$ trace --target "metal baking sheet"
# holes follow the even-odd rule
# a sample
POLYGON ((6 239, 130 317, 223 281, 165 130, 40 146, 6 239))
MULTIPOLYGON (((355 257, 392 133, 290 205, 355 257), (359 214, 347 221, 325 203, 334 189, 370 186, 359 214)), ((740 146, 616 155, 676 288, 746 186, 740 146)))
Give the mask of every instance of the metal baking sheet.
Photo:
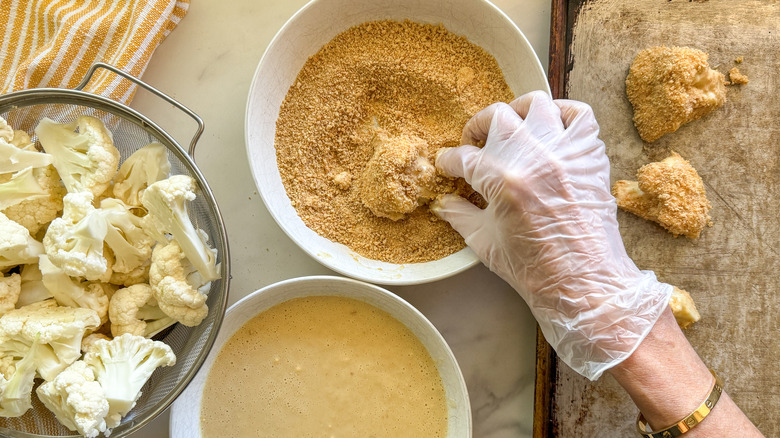
MULTIPOLYGON (((776 97, 780 55, 780 6, 774 1, 716 0, 557 0, 553 2, 550 78, 556 96, 586 101, 594 108, 611 163, 611 180, 633 179, 639 166, 664 158, 672 149, 690 161, 703 178, 712 207, 713 226, 704 230, 698 241, 674 237, 659 226, 621 211, 618 217, 627 251, 640 268, 654 270, 661 280, 690 291, 703 318, 685 333, 706 364, 723 376, 726 390, 766 436, 780 436, 780 419, 774 411, 780 404, 780 338, 778 334, 780 304, 780 100, 776 97), (710 65, 723 73, 736 66, 751 79, 747 85, 729 87, 726 105, 711 114, 649 144, 641 142, 632 122, 632 109, 625 95, 625 77, 636 52, 655 45, 688 46, 708 52, 710 65)), ((542 343, 537 387, 535 437, 635 437, 636 407, 615 381, 607 375, 594 384, 576 374, 547 351, 542 343)), ((676 360, 672 350, 659 361, 676 360)), ((686 382, 678 382, 684 391, 686 382)))

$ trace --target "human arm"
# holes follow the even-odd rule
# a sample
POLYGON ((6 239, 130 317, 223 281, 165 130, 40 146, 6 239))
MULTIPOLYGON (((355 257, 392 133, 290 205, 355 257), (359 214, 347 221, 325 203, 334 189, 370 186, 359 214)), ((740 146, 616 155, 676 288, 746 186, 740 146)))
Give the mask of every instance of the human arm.
MULTIPOLYGON (((437 155, 436 166, 446 174, 462 177, 487 200, 488 206, 483 210, 454 195, 445 195, 432 205, 433 211, 452 224, 486 265, 516 289, 529 305, 545 336, 562 360, 578 372, 593 380, 632 357, 655 328, 658 320, 666 315, 672 286, 657 281, 653 272, 639 270, 627 255, 618 229, 615 200, 610 193, 609 164, 603 143, 598 138, 598 126, 589 105, 572 101, 553 101, 543 92, 526 94, 510 104, 494 104, 473 117, 464 128, 463 146, 445 150, 437 155), (482 149, 469 145, 485 141, 482 149)), ((680 390, 675 386, 666 386, 662 392, 680 390)), ((701 385, 712 384, 709 372, 701 385)), ((665 403, 655 399, 647 399, 651 403, 665 403)), ((641 361, 636 367, 649 366, 641 361)))
MULTIPOLYGON (((648 335, 633 354, 624 361, 608 371, 627 392, 644 416, 653 430, 658 430, 675 423, 695 410, 707 397, 712 384, 713 376, 686 338, 669 309, 663 313, 648 335), (658 360, 664 357, 671 360, 658 360)), ((685 434, 685 438, 694 438, 724 436, 737 436, 748 438, 763 436, 744 414, 724 390, 718 402, 705 420, 685 434)))

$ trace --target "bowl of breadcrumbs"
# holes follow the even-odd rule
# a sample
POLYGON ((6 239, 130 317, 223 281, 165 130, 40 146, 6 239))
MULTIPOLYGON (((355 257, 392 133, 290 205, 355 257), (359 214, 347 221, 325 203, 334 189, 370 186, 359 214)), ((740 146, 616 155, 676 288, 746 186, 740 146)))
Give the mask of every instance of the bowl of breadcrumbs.
POLYGON ((245 124, 248 159, 259 192, 273 218, 295 243, 325 266, 350 277, 379 284, 419 284, 448 277, 479 263, 460 235, 430 211, 429 202, 442 194, 456 192, 482 207, 485 201, 461 179, 450 178, 435 169, 435 156, 439 149, 460 145, 463 126, 477 112, 496 101, 508 102, 532 89, 550 91, 541 63, 524 35, 508 17, 486 0, 453 0, 446 2, 411 0, 313 0, 293 16, 276 35, 260 61, 249 92, 245 124))

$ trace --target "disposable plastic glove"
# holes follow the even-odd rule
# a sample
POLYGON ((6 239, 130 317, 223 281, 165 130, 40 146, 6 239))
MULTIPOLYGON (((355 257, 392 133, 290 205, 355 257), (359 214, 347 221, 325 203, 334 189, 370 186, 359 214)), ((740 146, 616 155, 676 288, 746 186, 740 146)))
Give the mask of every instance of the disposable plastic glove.
POLYGON ((456 195, 447 195, 432 203, 433 211, 451 224, 486 265, 518 291, 528 304, 546 338, 562 360, 582 375, 594 381, 605 371, 630 356, 668 305, 672 287, 657 281, 653 272, 639 270, 626 253, 616 219, 616 203, 610 192, 609 164, 604 144, 598 137, 599 128, 590 107, 582 102, 552 99, 542 91, 524 95, 510 104, 497 103, 476 114, 464 128, 462 142, 468 145, 446 149, 439 153, 435 164, 443 173, 464 178, 489 203, 484 211, 456 195), (479 141, 487 141, 481 149, 471 145, 479 141))

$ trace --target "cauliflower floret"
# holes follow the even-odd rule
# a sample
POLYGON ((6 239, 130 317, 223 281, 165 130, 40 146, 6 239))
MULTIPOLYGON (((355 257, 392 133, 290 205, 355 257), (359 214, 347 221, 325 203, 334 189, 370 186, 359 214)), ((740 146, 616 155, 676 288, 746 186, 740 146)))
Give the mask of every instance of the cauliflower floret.
POLYGON ((27 229, 11 220, 1 212, 0 215, 0 272, 14 266, 32 263, 35 263, 39 255, 44 252, 44 246, 39 242, 32 238, 27 229))
POLYGON ((149 213, 143 218, 144 227, 151 236, 161 243, 166 244, 168 240, 164 233, 169 233, 178 244, 190 262, 195 266, 206 281, 211 281, 220 277, 216 267, 216 251, 208 246, 206 235, 194 227, 188 215, 187 202, 195 199, 196 182, 193 178, 183 175, 174 175, 166 179, 153 183, 143 192, 142 203, 149 213))
POLYGON ((81 352, 85 353, 92 349, 96 341, 101 340, 110 341, 112 338, 102 333, 95 332, 86 336, 82 339, 81 348, 81 352))
POLYGON ((167 315, 186 326, 194 326, 200 324, 208 313, 207 298, 206 294, 211 284, 205 281, 194 267, 188 260, 177 242, 173 240, 167 245, 157 245, 153 252, 149 276, 152 289, 159 308, 167 315))
POLYGON ((14 309, 17 301, 21 292, 21 275, 15 273, 4 277, 0 273, 0 315, 4 314, 14 309))
POLYGON ((0 416, 7 417, 19 417, 32 407, 31 394, 33 389, 38 361, 45 360, 44 347, 36 340, 29 344, 21 343, 0 335, 0 353, 3 357, 4 367, 3 376, 0 376, 0 416))
POLYGON ((147 284, 138 284, 118 290, 111 299, 109 307, 109 318, 111 322, 111 329, 112 337, 127 333, 147 337, 153 336, 176 322, 175 320, 161 311, 153 295, 152 287, 147 284))
POLYGON ((51 380, 61 371, 81 356, 81 341, 86 331, 97 328, 101 322, 94 310, 58 306, 51 299, 13 310, 0 317, 0 337, 3 341, 0 345, 0 357, 7 356, 9 351, 19 351, 18 345, 31 345, 36 342, 41 344, 35 360, 38 373, 46 380, 51 380))
POLYGON ((28 229, 31 235, 36 235, 46 225, 59 216, 63 209, 63 201, 66 191, 55 168, 50 166, 34 169, 32 173, 41 188, 47 194, 43 196, 36 196, 22 201, 1 211, 8 217, 28 229))
POLYGON ((67 275, 75 277, 84 277, 89 280, 99 280, 106 272, 109 267, 103 254, 104 240, 108 231, 108 226, 106 220, 92 204, 93 196, 89 191, 79 193, 70 193, 64 197, 64 211, 62 216, 52 221, 43 239, 45 251, 52 263, 62 269, 67 275))
POLYGON ((698 238, 704 227, 711 224, 709 213, 711 205, 706 196, 706 191, 702 180, 691 164, 673 151, 671 156, 659 162, 648 164, 637 170, 637 181, 616 181, 612 191, 620 208, 646 219, 657 222, 676 236, 683 235, 692 239, 698 238))
POLYGON ((723 74, 709 68, 707 53, 686 47, 669 47, 659 46, 643 50, 637 55, 632 64, 626 80, 626 94, 634 109, 633 120, 641 138, 647 142, 653 142, 665 134, 676 131, 681 125, 700 118, 724 104, 726 97, 725 78, 723 74))
POLYGON ((101 201, 99 213, 107 220, 107 233, 105 237, 105 242, 112 251, 114 262, 112 266, 113 272, 124 273, 129 273, 145 264, 151 257, 152 247, 155 242, 144 230, 141 226, 141 218, 133 214, 128 206, 118 199, 108 198, 101 201))
POLYGON ((36 391, 39 399, 56 417, 65 427, 72 431, 76 431, 88 438, 96 438, 101 432, 105 432, 107 427, 105 419, 109 412, 109 405, 102 387, 95 379, 93 370, 83 361, 76 361, 50 381, 39 386, 36 391))
POLYGON ((402 219, 418 207, 436 196, 432 189, 434 185, 436 173, 435 168, 427 158, 428 144, 417 136, 402 136, 392 137, 380 130, 377 134, 374 143, 374 152, 358 181, 358 185, 361 201, 376 216, 388 218, 395 221, 402 219))
POLYGON ((65 272, 53 264, 46 255, 40 255, 39 260, 39 268, 42 274, 42 281, 59 305, 65 306, 90 309, 96 312, 100 319, 101 325, 108 320, 109 298, 106 289, 107 285, 91 282, 81 282, 68 276, 65 272))
POLYGON ((145 263, 145 264, 128 273, 111 272, 112 274, 107 282, 114 285, 127 287, 141 283, 148 283, 149 279, 149 273, 150 263, 145 263))
POLYGON ((692 324, 700 320, 701 317, 696 307, 692 298, 688 292, 673 286, 673 290, 669 303, 678 324, 682 329, 686 329, 692 324))
POLYGON ((23 266, 20 273, 21 284, 19 297, 16 303, 16 308, 20 308, 30 304, 52 298, 52 296, 48 289, 43 285, 42 276, 37 263, 29 264, 23 266))
POLYGON ((124 334, 109 341, 97 340, 84 356, 84 361, 93 369, 96 379, 102 386, 109 404, 109 413, 106 419, 108 428, 116 427, 124 416, 132 409, 141 393, 142 388, 157 367, 174 365, 177 359, 170 347, 164 343, 129 334, 124 334))
POLYGON ((53 163, 69 193, 89 191, 96 197, 100 196, 109 186, 111 181, 117 173, 120 156, 119 152, 114 146, 110 133, 99 119, 89 116, 83 115, 78 117, 73 123, 65 124, 59 124, 47 118, 42 119, 36 127, 35 132, 45 152, 53 156, 53 163))
POLYGON ((168 159, 167 150, 164 145, 157 143, 150 143, 130 155, 121 166, 114 181, 113 192, 114 197, 121 200, 127 205, 136 206, 141 206, 141 196, 144 190, 151 184, 169 177, 171 165, 168 159))
POLYGON ((39 181, 31 166, 27 168, 12 174, 1 175, 3 181, 0 185, 0 211, 4 211, 9 208, 26 201, 36 200, 46 198, 49 194, 39 181))
MULTIPOLYGON (((17 172, 29 168, 39 168, 49 166, 52 162, 52 156, 48 154, 35 151, 36 150, 28 150, 18 147, 9 140, 0 138, 0 174, 17 172)), ((27 146, 23 144, 19 146, 27 146)))

